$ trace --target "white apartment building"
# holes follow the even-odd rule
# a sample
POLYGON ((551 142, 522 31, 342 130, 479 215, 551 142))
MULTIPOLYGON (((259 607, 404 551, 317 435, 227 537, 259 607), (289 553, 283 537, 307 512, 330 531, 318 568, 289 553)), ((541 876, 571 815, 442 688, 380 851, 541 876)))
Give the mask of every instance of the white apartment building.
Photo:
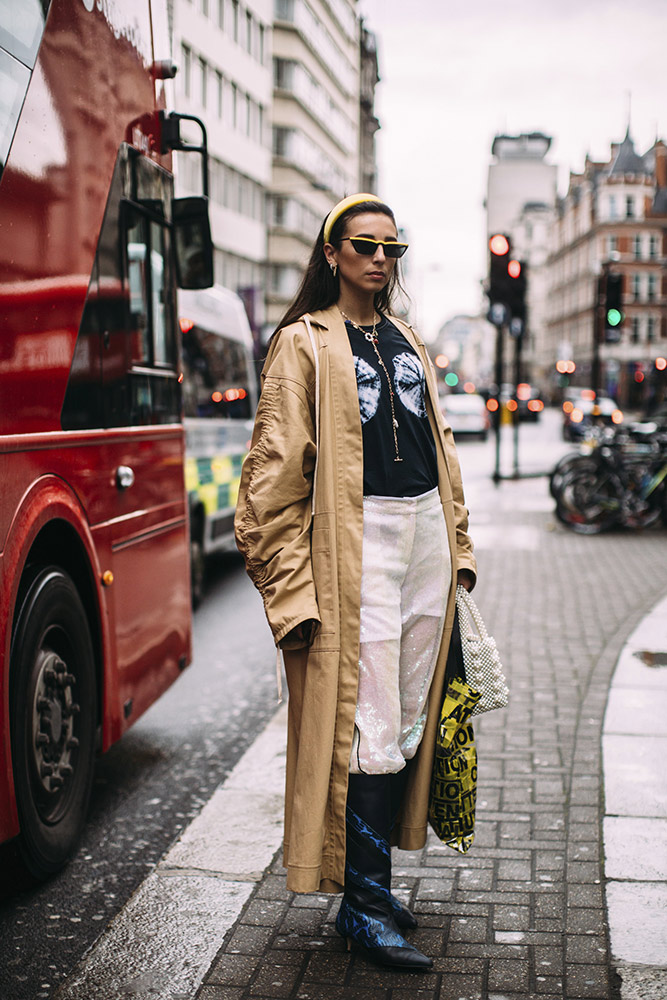
MULTIPOLYGON (((243 295, 253 327, 258 330, 263 323, 267 240, 266 194, 271 178, 272 26, 275 0, 173 0, 172 21, 172 53, 179 70, 175 80, 177 110, 201 117, 208 130, 210 190, 210 214, 215 251, 215 281, 243 295)), ((200 165, 198 156, 176 154, 177 189, 180 194, 201 193, 200 165)), ((197 130, 186 133, 196 138, 197 130)))
POLYGON ((360 29, 355 0, 273 0, 273 169, 269 207, 267 334, 276 325, 297 288, 314 239, 325 215, 338 200, 357 190, 360 173, 360 29))
MULTIPOLYGON (((489 167, 486 205, 487 213, 487 234, 502 233, 511 237, 513 257, 527 263, 527 327, 522 346, 523 377, 541 386, 553 352, 548 327, 547 297, 548 293, 547 265, 552 227, 555 217, 557 197, 557 166, 546 161, 552 138, 542 133, 526 133, 518 135, 497 135, 492 144, 493 161, 489 167)), ((506 350, 507 365, 513 362, 506 350)))
POLYGON ((545 160, 551 144, 552 138, 541 133, 528 133, 517 135, 499 135, 494 138, 492 146, 493 161, 489 166, 486 204, 487 216, 487 232, 489 236, 495 233, 512 234, 512 228, 528 203, 554 206, 556 202, 557 176, 557 167, 545 160))

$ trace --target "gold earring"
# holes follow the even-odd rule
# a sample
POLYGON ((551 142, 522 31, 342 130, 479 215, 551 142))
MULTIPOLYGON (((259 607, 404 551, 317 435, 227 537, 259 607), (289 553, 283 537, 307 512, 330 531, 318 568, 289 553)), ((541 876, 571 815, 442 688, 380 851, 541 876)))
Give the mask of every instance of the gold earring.
POLYGON ((335 261, 330 261, 329 264, 331 270, 334 277, 335 278, 336 277, 338 265, 335 261))

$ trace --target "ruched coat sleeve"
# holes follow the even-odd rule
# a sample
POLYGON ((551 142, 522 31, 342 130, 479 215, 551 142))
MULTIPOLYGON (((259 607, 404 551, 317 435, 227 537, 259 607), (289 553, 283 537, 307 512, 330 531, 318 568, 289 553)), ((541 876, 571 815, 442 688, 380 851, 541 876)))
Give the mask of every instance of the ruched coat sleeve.
POLYGON ((268 621, 277 645, 300 623, 309 619, 320 623, 311 559, 311 492, 316 453, 313 394, 314 366, 311 347, 303 324, 295 324, 280 331, 273 339, 261 377, 262 387, 250 449, 243 464, 235 521, 236 542, 245 560, 247 571, 262 597, 268 621))

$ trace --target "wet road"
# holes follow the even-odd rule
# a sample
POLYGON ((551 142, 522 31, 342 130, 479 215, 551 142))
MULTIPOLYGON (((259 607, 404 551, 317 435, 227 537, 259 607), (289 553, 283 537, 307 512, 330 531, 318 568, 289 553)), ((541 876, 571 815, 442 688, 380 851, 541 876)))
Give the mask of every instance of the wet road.
POLYGON ((81 957, 185 827, 201 809, 276 709, 274 648, 259 599, 246 576, 240 558, 231 555, 215 561, 204 601, 194 616, 194 662, 157 704, 98 762, 89 819, 78 855, 65 871, 45 885, 31 889, 22 884, 11 845, 0 850, 0 1000, 32 1000, 51 997, 81 957))

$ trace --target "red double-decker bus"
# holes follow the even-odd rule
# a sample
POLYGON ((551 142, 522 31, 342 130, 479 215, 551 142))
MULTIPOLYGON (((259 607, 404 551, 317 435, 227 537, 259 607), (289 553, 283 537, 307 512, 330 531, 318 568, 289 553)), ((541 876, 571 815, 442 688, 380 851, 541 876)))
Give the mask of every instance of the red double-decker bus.
POLYGON ((96 751, 108 749, 189 663, 191 635, 187 514, 183 472, 184 454, 176 313, 176 274, 184 288, 210 285, 210 244, 198 199, 174 201, 170 148, 179 148, 175 116, 165 115, 165 78, 171 76, 165 0, 8 0, 0 9, 0 842, 17 837, 22 856, 33 874, 42 877, 60 868, 73 852, 85 818, 96 751))

